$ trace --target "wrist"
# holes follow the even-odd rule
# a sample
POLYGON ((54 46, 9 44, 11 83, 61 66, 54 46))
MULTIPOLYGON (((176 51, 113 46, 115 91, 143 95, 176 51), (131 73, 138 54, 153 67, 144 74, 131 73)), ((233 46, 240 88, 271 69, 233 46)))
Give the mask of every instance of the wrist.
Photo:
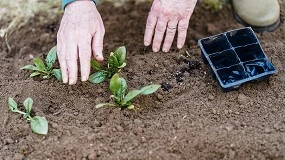
POLYGON ((92 3, 96 5, 97 1, 98 0, 62 0, 62 9, 65 10, 66 6, 76 1, 92 1, 95 3, 92 3))

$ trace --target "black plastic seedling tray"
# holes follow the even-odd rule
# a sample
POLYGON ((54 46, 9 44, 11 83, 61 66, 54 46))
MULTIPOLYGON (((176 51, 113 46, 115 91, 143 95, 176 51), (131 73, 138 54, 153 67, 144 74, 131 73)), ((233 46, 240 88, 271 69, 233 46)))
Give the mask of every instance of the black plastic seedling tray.
POLYGON ((268 79, 271 75, 276 73, 277 71, 270 61, 269 61, 262 48, 259 41, 251 28, 247 27, 248 28, 244 28, 230 31, 220 34, 202 39, 199 40, 198 43, 201 49, 203 61, 210 64, 213 74, 216 78, 224 91, 228 91, 236 89, 240 87, 244 83, 256 80, 261 80, 268 79))

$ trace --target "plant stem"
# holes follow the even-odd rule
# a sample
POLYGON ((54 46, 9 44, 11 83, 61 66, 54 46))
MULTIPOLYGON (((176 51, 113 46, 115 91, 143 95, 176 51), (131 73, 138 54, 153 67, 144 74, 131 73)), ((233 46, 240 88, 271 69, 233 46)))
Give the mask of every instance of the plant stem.
POLYGON ((27 120, 29 121, 33 120, 33 119, 29 114, 27 120))
POLYGON ((25 114, 27 113, 17 110, 16 112, 24 115, 25 114))

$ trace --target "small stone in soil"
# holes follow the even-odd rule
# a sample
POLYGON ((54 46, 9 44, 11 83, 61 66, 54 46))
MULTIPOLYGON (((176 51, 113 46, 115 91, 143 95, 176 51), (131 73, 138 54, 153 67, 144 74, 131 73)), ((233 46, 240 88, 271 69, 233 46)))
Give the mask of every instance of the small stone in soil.
POLYGON ((214 96, 213 95, 209 95, 208 99, 211 101, 214 100, 214 96))
POLYGON ((183 78, 184 74, 181 72, 177 72, 175 76, 176 76, 176 79, 177 83, 183 82, 183 78))
POLYGON ((163 91, 169 91, 172 87, 169 83, 165 82, 164 81, 161 85, 163 91))
POLYGON ((151 70, 147 71, 148 74, 151 75, 153 74, 153 70, 151 70))

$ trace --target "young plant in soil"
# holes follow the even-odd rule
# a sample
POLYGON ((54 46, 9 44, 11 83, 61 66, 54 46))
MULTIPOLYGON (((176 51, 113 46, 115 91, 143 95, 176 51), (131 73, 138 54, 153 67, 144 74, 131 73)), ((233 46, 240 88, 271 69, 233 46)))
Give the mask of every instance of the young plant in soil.
POLYGON ((119 47, 115 52, 111 52, 109 57, 108 60, 108 65, 106 69, 105 70, 103 69, 102 68, 99 63, 94 60, 91 60, 91 66, 94 70, 98 71, 89 76, 89 82, 93 83, 94 84, 98 84, 103 82, 107 79, 105 78, 110 78, 115 74, 119 72, 120 72, 120 70, 126 66, 126 61, 125 63, 126 57, 126 49, 123 45, 122 47, 119 47))
POLYGON ((226 0, 203 0, 203 4, 205 8, 210 9, 215 12, 216 12, 222 9, 224 5, 226 2, 226 0))
POLYGON ((22 69, 26 70, 30 70, 34 72, 30 75, 30 77, 41 76, 45 79, 48 79, 54 76, 60 81, 62 81, 62 77, 61 70, 59 69, 55 69, 53 66, 55 62, 57 57, 56 50, 56 46, 49 51, 49 52, 45 60, 45 64, 40 58, 34 58, 33 61, 34 65, 27 65, 21 68, 22 69))
POLYGON ((26 120, 27 119, 30 123, 30 126, 33 132, 39 134, 46 135, 48 132, 48 122, 45 118, 40 116, 36 116, 32 117, 31 114, 33 104, 33 100, 30 97, 26 99, 23 103, 23 104, 25 108, 25 112, 18 110, 18 106, 17 102, 13 100, 13 99, 9 97, 8 102, 9 109, 13 112, 16 113, 22 114, 26 120))
POLYGON ((120 75, 116 74, 111 78, 109 88, 112 94, 111 97, 113 101, 113 103, 104 103, 98 104, 97 103, 96 108, 100 108, 104 106, 110 106, 120 108, 121 110, 128 109, 134 109, 134 105, 133 105, 132 101, 136 96, 141 95, 148 95, 153 93, 158 90, 161 86, 162 85, 152 85, 146 86, 142 88, 139 90, 134 90, 126 94, 127 88, 127 84, 125 79, 118 76, 120 75))

